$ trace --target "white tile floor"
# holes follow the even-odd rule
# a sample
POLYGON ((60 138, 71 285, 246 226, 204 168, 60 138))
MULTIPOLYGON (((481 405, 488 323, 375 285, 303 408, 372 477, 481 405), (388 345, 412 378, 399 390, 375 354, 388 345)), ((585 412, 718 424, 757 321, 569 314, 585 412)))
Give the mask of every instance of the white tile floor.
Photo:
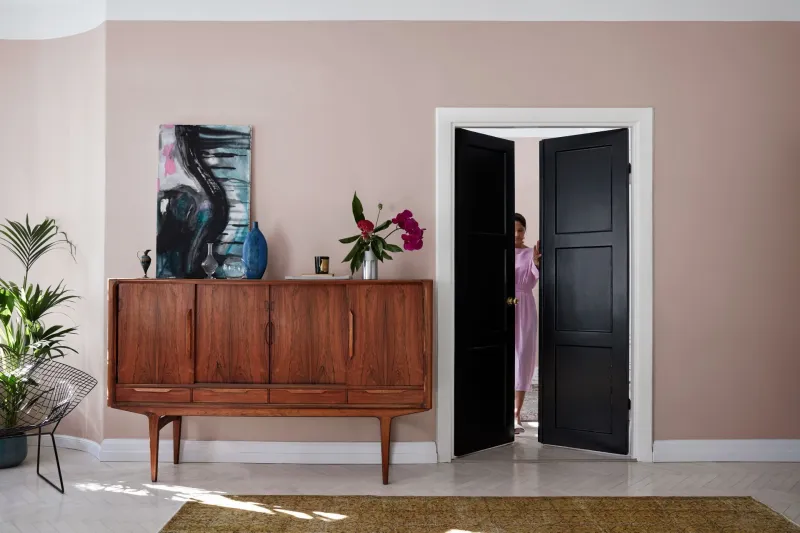
POLYGON ((543 445, 539 444, 537 434, 538 422, 523 422, 526 431, 515 436, 515 441, 511 444, 465 456, 457 459, 458 462, 555 462, 578 461, 629 461, 629 458, 606 454, 543 445))
MULTIPOLYGON (((0 471, 0 532, 7 533, 59 532, 63 533, 126 532, 157 532, 185 501, 192 499, 225 505, 225 494, 341 494, 420 495, 630 496, 663 495, 718 496, 751 495, 797 522, 800 518, 800 464, 713 464, 648 464, 628 462, 581 462, 575 461, 528 463, 504 461, 468 462, 432 465, 399 465, 391 467, 391 485, 381 485, 379 466, 360 466, 205 464, 160 465, 160 483, 149 482, 149 466, 145 463, 102 463, 84 452, 63 450, 61 454, 67 493, 62 496, 35 475, 35 451, 21 467, 0 471)), ((54 474, 54 464, 49 458, 43 465, 50 474, 54 474)))

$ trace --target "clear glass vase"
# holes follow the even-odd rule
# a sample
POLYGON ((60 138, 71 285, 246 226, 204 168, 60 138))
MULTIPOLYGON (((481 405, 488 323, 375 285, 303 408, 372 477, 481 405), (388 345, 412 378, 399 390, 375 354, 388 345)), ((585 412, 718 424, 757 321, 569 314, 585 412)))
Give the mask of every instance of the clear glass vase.
POLYGON ((208 278, 206 279, 212 279, 219 265, 215 259, 213 253, 213 243, 207 243, 207 256, 201 264, 202 267, 208 278))
POLYGON ((222 269, 226 279, 240 279, 244 277, 246 273, 246 268, 241 258, 237 257, 229 257, 223 262, 222 269))

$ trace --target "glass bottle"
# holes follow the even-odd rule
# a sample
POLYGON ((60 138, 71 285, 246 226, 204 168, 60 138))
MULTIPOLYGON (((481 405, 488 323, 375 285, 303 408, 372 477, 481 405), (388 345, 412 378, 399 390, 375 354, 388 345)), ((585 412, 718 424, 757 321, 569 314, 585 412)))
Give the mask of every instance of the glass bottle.
POLYGON ((204 271, 207 275, 208 279, 212 279, 218 267, 218 263, 215 259, 213 253, 213 243, 208 242, 207 245, 207 256, 201 264, 204 271))

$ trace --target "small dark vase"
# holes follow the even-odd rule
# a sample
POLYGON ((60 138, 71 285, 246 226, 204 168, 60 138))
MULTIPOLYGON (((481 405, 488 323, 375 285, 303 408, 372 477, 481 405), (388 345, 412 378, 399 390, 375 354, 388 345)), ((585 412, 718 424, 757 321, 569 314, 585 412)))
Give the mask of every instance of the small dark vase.
POLYGON ((266 239, 259 229, 258 222, 254 222, 253 226, 244 243, 242 259, 245 266, 247 279, 261 279, 266 271, 268 260, 268 247, 266 239))
POLYGON ((148 249, 143 252, 139 252, 137 255, 144 273, 144 278, 148 278, 147 273, 152 261, 151 257, 148 255, 151 250, 148 249))

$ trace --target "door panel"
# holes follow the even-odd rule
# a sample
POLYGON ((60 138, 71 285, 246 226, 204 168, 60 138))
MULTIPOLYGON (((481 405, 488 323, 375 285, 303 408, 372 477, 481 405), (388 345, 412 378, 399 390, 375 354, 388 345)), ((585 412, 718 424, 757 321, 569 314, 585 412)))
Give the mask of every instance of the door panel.
POLYGON ((353 319, 352 326, 353 348, 348 361, 347 384, 353 386, 424 386, 425 351, 424 342, 425 336, 423 306, 423 287, 418 284, 410 284, 348 286, 348 300, 353 319))
POLYGON ((261 285, 199 284, 197 288, 197 353, 196 378, 198 383, 268 383, 269 371, 268 323, 269 319, 269 287, 261 285))
POLYGON ((544 443, 627 455, 629 448, 629 307, 629 249, 628 176, 629 148, 628 131, 624 129, 583 135, 543 140, 540 144, 541 228, 542 257, 541 278, 540 414, 539 441, 544 443))
POLYGON ((346 384, 348 340, 348 314, 346 288, 340 285, 318 285, 310 284, 273 286, 271 290, 273 335, 271 350, 271 383, 284 384, 346 384))
POLYGON ((458 129, 455 133, 455 362, 454 451, 457 456, 512 442, 513 437, 514 309, 506 301, 515 296, 514 279, 513 209, 514 199, 514 142, 458 129))
POLYGON ((195 286, 190 284, 138 283, 121 283, 118 288, 117 363, 117 382, 123 384, 189 384, 194 382, 194 358, 193 347, 195 296, 195 286))

